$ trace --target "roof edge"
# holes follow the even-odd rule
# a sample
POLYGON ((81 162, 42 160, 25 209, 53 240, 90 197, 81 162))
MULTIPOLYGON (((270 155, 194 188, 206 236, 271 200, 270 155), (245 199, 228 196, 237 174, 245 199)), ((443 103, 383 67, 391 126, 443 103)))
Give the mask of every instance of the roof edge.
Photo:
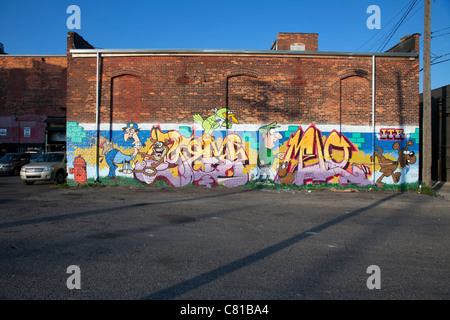
POLYGON ((69 53, 84 54, 95 54, 99 53, 112 54, 232 54, 246 54, 250 55, 255 54, 255 55, 260 54, 277 56, 284 55, 306 55, 327 56, 331 55, 340 56, 364 56, 392 57, 418 57, 418 53, 396 52, 357 52, 323 51, 307 51, 285 50, 225 50, 203 49, 71 49, 69 53))
POLYGON ((0 58, 9 57, 37 57, 37 58, 41 57, 45 58, 46 57, 68 57, 64 54, 59 54, 61 55, 53 54, 6 54, 8 55, 4 54, 6 55, 0 55, 0 58))

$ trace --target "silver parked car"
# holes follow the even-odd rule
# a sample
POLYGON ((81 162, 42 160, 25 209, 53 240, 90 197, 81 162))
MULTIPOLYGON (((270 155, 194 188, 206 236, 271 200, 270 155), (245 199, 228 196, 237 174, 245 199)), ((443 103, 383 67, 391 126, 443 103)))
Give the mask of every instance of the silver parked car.
POLYGON ((67 175, 67 163, 66 152, 50 152, 42 154, 33 162, 23 166, 20 172, 20 176, 23 181, 28 185, 32 184, 36 181, 54 181, 58 184, 62 184, 65 182, 67 175))

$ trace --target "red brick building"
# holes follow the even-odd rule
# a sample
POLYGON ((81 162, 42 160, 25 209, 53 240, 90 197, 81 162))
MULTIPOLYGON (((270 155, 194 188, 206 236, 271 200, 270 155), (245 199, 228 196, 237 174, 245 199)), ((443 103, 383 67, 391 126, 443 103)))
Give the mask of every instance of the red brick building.
POLYGON ((96 49, 74 32, 69 32, 67 59, 67 109, 69 162, 81 155, 87 162, 88 178, 133 179, 150 184, 160 180, 175 186, 190 184, 235 186, 249 182, 265 174, 276 183, 329 183, 352 184, 413 183, 418 181, 419 119, 419 34, 404 37, 397 46, 383 53, 331 52, 318 51, 318 34, 280 33, 269 50, 134 50, 96 49), (131 125, 140 129, 131 141, 124 140, 123 133, 131 125), (383 166, 382 156, 400 164, 387 173, 383 166), (122 156, 114 159, 107 155, 102 143, 107 143, 122 156), (272 154, 269 168, 260 162, 261 151, 272 154), (268 148, 265 134, 270 128, 276 145, 268 148), (166 149, 163 158, 155 156, 156 144, 166 149), (407 160, 401 159, 400 150, 411 154, 407 160), (227 160, 228 166, 216 169, 227 160), (230 133, 235 141, 230 145, 230 133))
POLYGON ((63 55, 10 55, 2 53, 0 57, 0 153, 22 151, 32 148, 62 148, 65 144, 65 128, 67 81, 67 57, 63 55))

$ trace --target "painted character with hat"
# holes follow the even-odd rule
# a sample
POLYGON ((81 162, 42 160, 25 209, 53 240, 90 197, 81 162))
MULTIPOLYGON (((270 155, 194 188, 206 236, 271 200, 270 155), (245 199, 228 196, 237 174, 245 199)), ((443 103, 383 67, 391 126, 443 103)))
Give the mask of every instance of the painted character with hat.
POLYGON ((142 145, 138 134, 140 130, 137 124, 133 122, 129 122, 126 127, 123 128, 122 131, 124 135, 124 141, 134 141, 132 143, 134 151, 131 155, 127 155, 116 149, 113 149, 104 154, 108 165, 110 168, 109 175, 108 175, 110 179, 115 179, 115 172, 117 168, 117 164, 122 164, 122 168, 121 172, 130 174, 132 171, 132 164, 142 145))
POLYGON ((282 135, 274 129, 281 127, 275 121, 268 125, 260 127, 258 130, 263 140, 263 144, 260 143, 259 152, 258 157, 257 164, 260 169, 259 181, 261 181, 264 174, 266 182, 270 177, 274 178, 275 176, 271 168, 276 158, 284 157, 284 153, 278 153, 277 150, 278 149, 276 143, 278 140, 282 139, 282 135))

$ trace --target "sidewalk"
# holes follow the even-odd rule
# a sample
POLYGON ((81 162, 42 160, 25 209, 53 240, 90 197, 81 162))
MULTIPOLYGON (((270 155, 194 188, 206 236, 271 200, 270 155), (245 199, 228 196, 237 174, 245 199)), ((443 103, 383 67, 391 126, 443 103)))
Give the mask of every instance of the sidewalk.
POLYGON ((432 188, 443 198, 447 200, 450 200, 450 184, 449 182, 441 181, 432 181, 432 188))

